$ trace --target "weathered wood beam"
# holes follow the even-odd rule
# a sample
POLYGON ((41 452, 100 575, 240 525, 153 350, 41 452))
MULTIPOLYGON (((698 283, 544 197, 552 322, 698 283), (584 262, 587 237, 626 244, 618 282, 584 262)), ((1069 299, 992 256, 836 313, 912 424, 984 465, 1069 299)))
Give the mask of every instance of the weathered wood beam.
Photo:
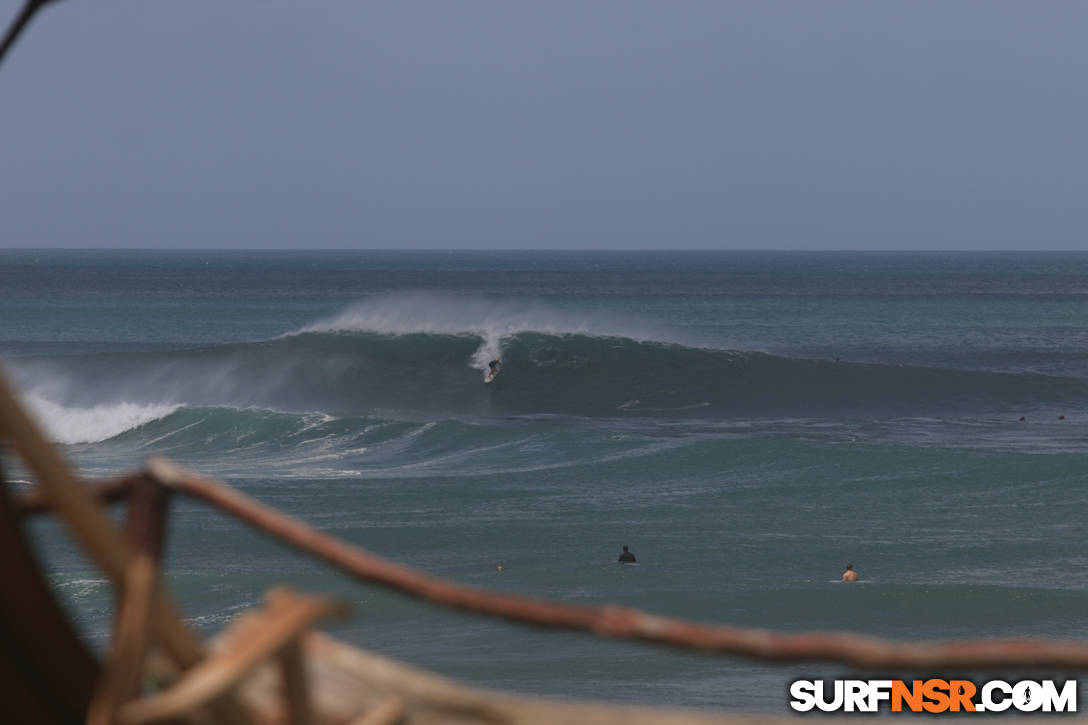
POLYGON ((156 561, 146 552, 134 558, 128 566, 115 625, 113 645, 89 709, 86 725, 113 725, 119 710, 127 702, 134 699, 139 692, 145 657, 150 645, 152 607, 158 575, 156 561))
POLYGON ((328 599, 282 592, 272 598, 265 611, 252 614, 235 625, 245 627, 246 634, 235 638, 231 647, 208 658, 185 672, 178 681, 163 691, 127 704, 120 711, 116 721, 120 725, 140 725, 176 718, 200 708, 233 690, 245 677, 280 653, 320 619, 346 614, 346 606, 328 599))

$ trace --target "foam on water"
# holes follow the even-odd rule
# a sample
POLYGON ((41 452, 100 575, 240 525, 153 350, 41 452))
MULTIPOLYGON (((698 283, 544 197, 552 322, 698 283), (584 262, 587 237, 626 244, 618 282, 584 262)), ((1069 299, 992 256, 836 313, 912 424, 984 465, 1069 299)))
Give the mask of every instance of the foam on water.
POLYGON ((176 405, 123 402, 85 407, 66 407, 33 392, 24 396, 24 400, 54 441, 69 444, 101 442, 145 424, 168 416, 181 406, 176 405))

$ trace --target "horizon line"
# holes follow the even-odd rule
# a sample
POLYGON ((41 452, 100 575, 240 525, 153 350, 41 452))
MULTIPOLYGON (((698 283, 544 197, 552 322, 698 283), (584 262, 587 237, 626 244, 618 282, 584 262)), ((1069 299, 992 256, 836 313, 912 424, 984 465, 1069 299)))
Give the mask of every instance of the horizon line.
POLYGON ((887 254, 922 253, 930 254, 951 253, 985 254, 1004 253, 1079 253, 1088 254, 1088 249, 1067 249, 1061 248, 1039 249, 1019 249, 999 248, 991 249, 957 248, 952 249, 924 248, 861 249, 857 248, 773 248, 769 249, 749 248, 597 248, 565 247, 541 248, 473 247, 426 247, 412 248, 366 247, 359 248, 349 247, 306 248, 300 247, 98 247, 51 246, 47 247, 0 247, 0 252, 108 251, 115 252, 372 252, 395 253, 426 252, 452 253, 459 252, 545 253, 554 252, 611 253, 717 253, 864 253, 887 254))

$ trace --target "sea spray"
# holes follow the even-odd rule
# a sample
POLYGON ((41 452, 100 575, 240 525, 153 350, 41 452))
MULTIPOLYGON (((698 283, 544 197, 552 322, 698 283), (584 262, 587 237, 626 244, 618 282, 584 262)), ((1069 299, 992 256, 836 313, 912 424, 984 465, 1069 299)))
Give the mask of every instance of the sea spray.
POLYGON ((356 303, 332 317, 304 326, 298 333, 356 332, 392 335, 416 335, 421 334, 477 337, 482 341, 467 363, 485 371, 489 361, 501 357, 503 340, 519 333, 528 332, 553 335, 574 334, 601 337, 622 337, 635 340, 681 342, 683 338, 670 328, 631 316, 609 313, 564 310, 558 307, 509 299, 487 299, 477 296, 461 296, 420 292, 407 292, 382 295, 356 303))
POLYGON ((49 436, 56 442, 69 444, 98 442, 107 440, 129 430, 170 415, 181 406, 158 404, 143 404, 128 402, 95 405, 90 407, 66 407, 32 392, 23 396, 24 401, 38 420, 42 422, 49 436))

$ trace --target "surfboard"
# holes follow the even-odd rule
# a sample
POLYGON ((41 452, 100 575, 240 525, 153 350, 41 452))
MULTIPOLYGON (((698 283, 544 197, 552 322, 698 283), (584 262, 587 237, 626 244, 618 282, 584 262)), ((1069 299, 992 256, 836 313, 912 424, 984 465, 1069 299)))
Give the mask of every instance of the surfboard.
POLYGON ((498 363, 493 370, 489 369, 484 378, 484 383, 487 384, 491 383, 498 375, 502 367, 501 363, 498 363))

